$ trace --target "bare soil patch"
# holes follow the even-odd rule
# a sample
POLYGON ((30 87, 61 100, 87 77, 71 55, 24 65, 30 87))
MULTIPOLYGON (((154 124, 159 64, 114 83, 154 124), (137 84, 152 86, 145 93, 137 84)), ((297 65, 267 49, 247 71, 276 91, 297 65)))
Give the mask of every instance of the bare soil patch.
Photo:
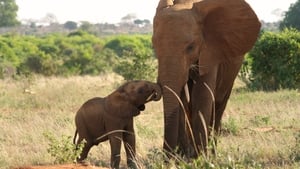
POLYGON ((36 166, 32 166, 18 167, 13 169, 107 169, 109 168, 102 167, 98 167, 90 165, 78 164, 64 164, 62 165, 54 165, 36 166))

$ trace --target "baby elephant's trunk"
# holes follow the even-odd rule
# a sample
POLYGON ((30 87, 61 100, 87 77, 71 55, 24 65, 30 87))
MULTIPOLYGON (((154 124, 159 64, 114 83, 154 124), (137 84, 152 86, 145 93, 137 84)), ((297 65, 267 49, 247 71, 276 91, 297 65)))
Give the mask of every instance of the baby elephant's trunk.
POLYGON ((149 101, 151 100, 156 101, 160 100, 162 96, 162 92, 161 88, 158 84, 154 83, 150 84, 152 85, 154 90, 153 93, 148 97, 150 98, 149 101))

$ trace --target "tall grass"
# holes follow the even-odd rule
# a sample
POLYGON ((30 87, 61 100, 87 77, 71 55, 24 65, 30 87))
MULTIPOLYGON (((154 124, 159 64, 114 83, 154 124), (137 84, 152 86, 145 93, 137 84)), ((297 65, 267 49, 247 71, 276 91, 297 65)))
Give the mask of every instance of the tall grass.
MULTIPOLYGON (((238 82, 234 89, 223 118, 223 133, 218 139, 217 156, 204 159, 200 158, 191 162, 180 161, 179 163, 171 163, 168 167, 164 162, 164 156, 161 152, 163 140, 163 115, 161 102, 151 102, 146 105, 146 110, 135 118, 135 131, 137 138, 137 160, 141 168, 168 168, 174 167, 181 168, 299 168, 300 152, 299 148, 300 118, 300 92, 295 90, 285 90, 274 92, 248 92, 238 82)), ((111 74, 92 77, 88 76, 63 78, 53 77, 46 78, 42 77, 21 78, 17 80, 10 79, 0 80, 0 168, 7 168, 16 166, 46 164, 53 164, 55 160, 47 151, 49 147, 49 141, 43 134, 47 132, 53 133, 57 137, 64 135, 73 137, 75 128, 74 121, 75 113, 85 100, 95 96, 105 96, 114 90, 123 80, 118 76, 111 74)), ((108 142, 93 147, 88 157, 89 162, 96 165, 109 167, 110 149, 108 142)), ((121 166, 126 166, 124 149, 122 149, 122 161, 121 166)))

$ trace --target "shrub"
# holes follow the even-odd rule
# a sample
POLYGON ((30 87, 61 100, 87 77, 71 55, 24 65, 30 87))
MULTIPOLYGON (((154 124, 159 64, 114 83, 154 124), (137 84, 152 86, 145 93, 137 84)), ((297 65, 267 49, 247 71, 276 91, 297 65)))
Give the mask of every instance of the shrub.
POLYGON ((249 54, 248 62, 251 70, 249 78, 250 81, 249 86, 254 89, 265 90, 275 90, 288 88, 289 89, 293 89, 297 88, 300 89, 300 36, 300 32, 293 29, 286 29, 280 33, 268 32, 263 32, 261 36, 249 54))
POLYGON ((104 47, 107 48, 111 49, 120 57, 126 57, 128 53, 138 53, 142 55, 148 55, 153 56, 153 52, 151 46, 151 36, 143 35, 126 35, 128 36, 120 35, 122 36, 118 36, 111 39, 106 43, 104 47))
POLYGON ((236 135, 238 134, 240 129, 239 128, 238 123, 237 125, 236 119, 235 119, 231 117, 229 117, 228 121, 224 122, 223 125, 223 130, 231 134, 236 135))
POLYGON ((70 136, 62 135, 61 138, 57 138, 51 133, 44 133, 44 135, 49 142, 49 147, 47 150, 50 155, 55 158, 55 163, 61 164, 64 163, 73 162, 79 157, 82 150, 85 142, 84 141, 80 143, 77 147, 72 142, 72 137, 70 136))
POLYGON ((4 79, 4 78, 13 76, 14 75, 16 71, 13 65, 10 63, 6 61, 3 61, 0 57, 0 79, 4 79))
POLYGON ((96 75, 103 73, 110 72, 114 70, 118 73, 122 75, 127 79, 132 79, 136 78, 143 79, 153 79, 155 74, 153 63, 153 52, 151 46, 151 36, 147 35, 120 35, 106 38, 105 40, 83 31, 76 31, 67 35, 61 34, 48 34, 43 36, 1 35, 0 38, 0 66, 0 78, 11 76, 11 72, 21 75, 28 75, 34 73, 48 76, 57 75, 67 76, 70 75, 87 75, 85 74, 96 75))
POLYGON ((137 80, 135 79, 147 80, 151 81, 155 80, 156 75, 157 65, 153 57, 139 54, 131 54, 129 53, 130 56, 126 57, 120 61, 120 63, 115 67, 114 71, 124 77, 125 80, 137 80))
POLYGON ((51 57, 51 55, 46 54, 42 54, 40 55, 36 55, 28 57, 25 61, 26 62, 21 63, 19 67, 18 68, 18 72, 21 74, 28 74, 33 73, 42 74, 46 76, 55 75, 57 75, 59 70, 60 63, 59 60, 56 60, 51 57))

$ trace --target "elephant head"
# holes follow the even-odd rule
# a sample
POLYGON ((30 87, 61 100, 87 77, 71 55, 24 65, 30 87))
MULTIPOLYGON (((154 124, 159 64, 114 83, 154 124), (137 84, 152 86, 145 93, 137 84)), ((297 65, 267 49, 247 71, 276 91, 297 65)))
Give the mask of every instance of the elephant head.
POLYGON ((217 122, 223 112, 232 88, 233 82, 242 63, 243 55, 252 48, 257 38, 260 28, 260 23, 256 15, 249 5, 243 0, 203 0, 199 1, 187 0, 160 0, 156 12, 153 23, 153 35, 152 40, 155 53, 158 59, 158 83, 162 86, 163 92, 164 122, 165 122, 164 141, 164 149, 168 151, 174 150, 178 144, 179 136, 181 128, 179 112, 181 108, 178 100, 172 92, 176 93, 180 98, 188 112, 194 133, 202 132, 202 135, 196 136, 196 140, 203 136, 203 130, 199 130, 199 124, 201 120, 198 116, 201 111, 208 126, 212 120, 217 122), (213 100, 209 92, 205 91, 202 83, 207 83, 216 100, 216 107, 209 99, 213 100), (212 117, 212 108, 219 112, 213 120, 212 117), (188 83, 191 88, 184 90, 188 83))
POLYGON ((145 108, 145 104, 150 101, 156 101, 160 100, 162 94, 161 91, 160 87, 158 84, 140 80, 141 81, 131 81, 126 83, 121 86, 114 92, 108 96, 107 97, 105 101, 105 108, 114 115, 114 117, 128 118, 139 115, 141 110, 142 112, 145 108))

